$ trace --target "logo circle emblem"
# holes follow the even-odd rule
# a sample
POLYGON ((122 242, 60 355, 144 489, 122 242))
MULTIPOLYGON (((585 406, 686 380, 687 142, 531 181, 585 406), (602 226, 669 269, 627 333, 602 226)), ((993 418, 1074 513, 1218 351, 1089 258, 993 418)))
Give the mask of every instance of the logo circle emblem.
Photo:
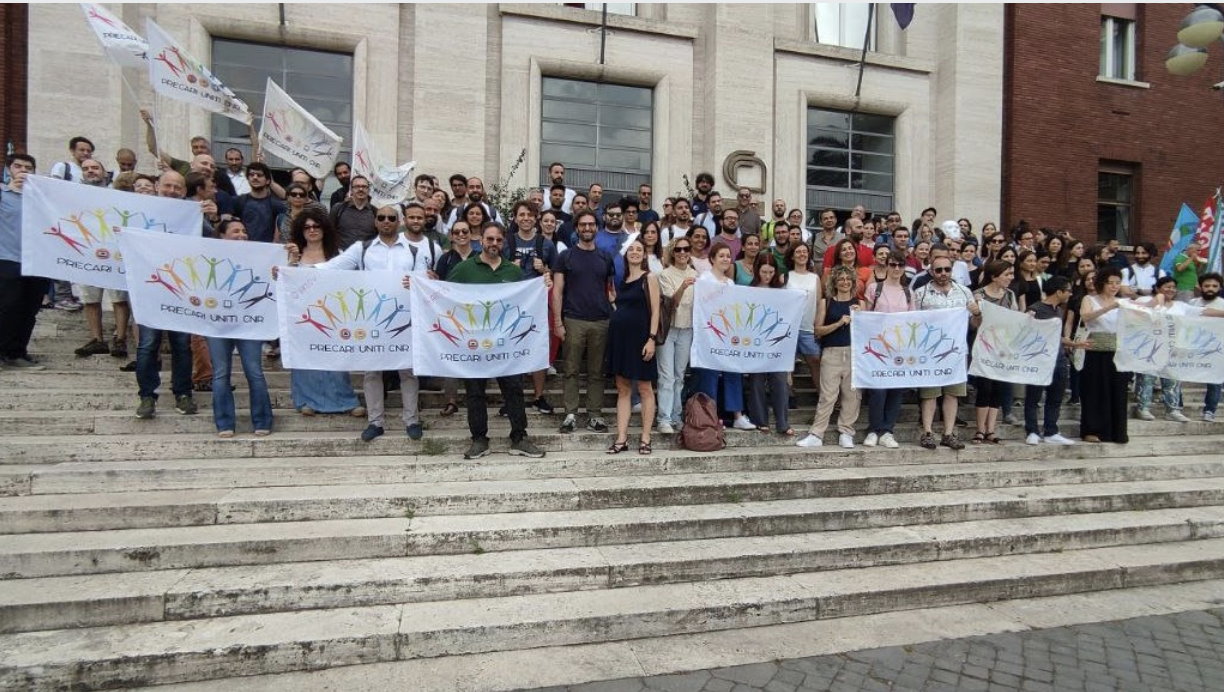
POLYGON ((218 306, 218 302, 216 298, 210 297, 204 300, 204 306, 210 309, 214 309, 218 306))
POLYGON ((354 338, 359 341, 366 339, 367 333, 365 329, 356 329, 354 332, 354 338))
POLYGON ((189 297, 189 301, 193 306, 198 307, 200 306, 202 302, 199 297, 194 296, 189 297))
POLYGON ((469 350, 475 350, 479 347, 479 343, 474 339, 470 339, 467 343, 469 350))
POLYGON ((110 251, 106 248, 100 248, 95 251, 95 257, 100 260, 105 260, 109 259, 111 255, 110 251))
POLYGON ((346 328, 340 329, 339 335, 341 339, 346 341, 350 339, 352 335, 351 331, 346 328))

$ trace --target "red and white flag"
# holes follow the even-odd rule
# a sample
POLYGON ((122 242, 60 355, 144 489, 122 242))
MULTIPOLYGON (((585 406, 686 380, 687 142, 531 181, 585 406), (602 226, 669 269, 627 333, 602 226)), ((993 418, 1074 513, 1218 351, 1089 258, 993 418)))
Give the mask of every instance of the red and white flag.
POLYGON ((108 56, 119 66, 143 69, 146 65, 148 45, 144 38, 138 34, 102 5, 91 3, 79 3, 88 24, 95 33, 108 56))
POLYGON ((247 105, 209 71, 204 64, 196 59, 151 19, 146 19, 148 43, 148 65, 150 82, 154 90, 159 94, 215 112, 245 123, 251 122, 252 116, 247 105))
POLYGON ((316 178, 323 178, 328 175, 340 151, 341 138, 295 101, 268 77, 266 84, 265 103, 259 139, 264 150, 272 152, 286 161, 301 167, 316 178))
POLYGON ((355 120, 353 129, 352 164, 354 172, 368 178, 371 188, 371 201, 376 206, 402 203, 412 195, 412 180, 410 175, 415 165, 415 161, 406 163, 396 168, 385 165, 385 160, 375 148, 360 120, 355 120))

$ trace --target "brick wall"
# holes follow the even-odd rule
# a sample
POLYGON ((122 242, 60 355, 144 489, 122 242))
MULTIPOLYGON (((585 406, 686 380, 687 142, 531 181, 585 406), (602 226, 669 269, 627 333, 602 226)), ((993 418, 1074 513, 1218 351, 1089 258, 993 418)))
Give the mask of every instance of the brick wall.
POLYGON ((1182 201, 1198 208, 1216 186, 1224 182, 1224 96, 1208 87, 1224 77, 1223 46, 1213 44, 1208 64, 1192 77, 1173 77, 1164 68, 1164 56, 1176 42, 1177 23, 1192 7, 1188 4, 1140 4, 1136 35, 1136 79, 1151 85, 1144 88, 1099 82, 1100 4, 1008 4, 1007 12, 1004 114, 1003 198, 1005 223, 1012 225, 1022 218, 1034 224, 1065 228, 1090 244, 1096 237, 1097 168, 1101 159, 1132 163, 1139 169, 1132 237, 1163 245, 1182 201))
POLYGON ((24 4, 5 4, 0 6, 0 60, 0 153, 11 141, 17 151, 25 151, 27 132, 26 126, 27 112, 28 56, 28 7, 24 4))

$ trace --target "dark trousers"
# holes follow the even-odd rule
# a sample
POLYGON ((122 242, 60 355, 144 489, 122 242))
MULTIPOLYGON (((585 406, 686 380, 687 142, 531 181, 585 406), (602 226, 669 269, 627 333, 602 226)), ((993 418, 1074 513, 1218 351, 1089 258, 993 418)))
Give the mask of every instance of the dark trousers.
POLYGON ((1057 360, 1052 381, 1045 387, 1030 385, 1025 387, 1024 415, 1026 434, 1037 434, 1048 437, 1059 433, 1058 422, 1062 399, 1067 383, 1069 366, 1067 358, 1060 354, 1057 360), (1038 429, 1037 408, 1044 396, 1045 402, 1042 428, 1038 429))
POLYGON ((0 358, 7 359, 28 357, 27 349, 41 304, 43 295, 48 291, 49 280, 39 277, 25 277, 21 275, 21 267, 19 263, 10 261, 0 261, 0 358))
POLYGON ((893 433, 901 411, 904 389, 887 389, 885 390, 869 390, 866 394, 869 398, 869 427, 868 431, 881 435, 885 433, 893 433))
MULTIPOLYGON (((521 440, 527 436, 527 423, 523 392, 522 375, 513 375, 496 378, 505 403, 507 413, 511 426, 510 437, 513 443, 521 440)), ((473 440, 488 440, 488 417, 486 387, 487 379, 465 379, 465 399, 469 429, 473 440)))

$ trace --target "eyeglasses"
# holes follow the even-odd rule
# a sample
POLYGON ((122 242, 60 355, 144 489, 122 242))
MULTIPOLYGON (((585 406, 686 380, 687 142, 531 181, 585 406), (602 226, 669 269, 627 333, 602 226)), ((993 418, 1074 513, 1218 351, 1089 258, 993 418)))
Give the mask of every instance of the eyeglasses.
POLYGON ((993 239, 989 241, 989 244, 995 245, 999 244, 1003 244, 1005 241, 1002 239, 993 239))
POLYGON ((934 274, 944 274, 951 273, 952 269, 949 267, 942 267, 938 268, 931 268, 930 272, 934 274))
POLYGON ((376 221, 398 221, 398 217, 394 215, 383 215, 379 214, 381 215, 376 215, 376 221))
POLYGON ((450 232, 451 235, 470 235, 470 229, 462 228, 464 229, 457 229, 453 228, 450 232))
POLYGON ((303 230, 320 230, 323 228, 320 224, 309 222, 303 224, 303 230))
POLYGON ((504 244, 504 239, 500 237, 485 237, 482 241, 484 245, 500 244, 504 244))
POLYGON ((605 212, 605 217, 610 218, 620 218, 624 215, 621 213, 615 213, 605 212))
POLYGON ((305 198, 307 194, 299 192, 292 192, 287 195, 291 198, 305 198))
POLYGON ((681 252, 687 253, 691 251, 691 246, 678 246, 674 248, 674 252, 680 253, 681 252))
POLYGON ((890 262, 886 264, 890 268, 902 268, 904 265, 901 263, 894 262, 890 262))

